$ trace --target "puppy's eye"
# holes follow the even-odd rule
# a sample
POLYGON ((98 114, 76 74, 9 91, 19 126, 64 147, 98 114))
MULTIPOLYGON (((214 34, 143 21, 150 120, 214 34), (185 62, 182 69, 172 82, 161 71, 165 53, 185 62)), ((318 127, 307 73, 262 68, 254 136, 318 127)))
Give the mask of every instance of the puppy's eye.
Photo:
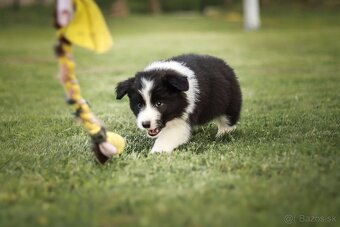
POLYGON ((157 101, 154 105, 156 107, 160 107, 164 104, 160 101, 157 101))
POLYGON ((142 103, 138 103, 137 106, 139 109, 143 108, 144 104, 142 103))

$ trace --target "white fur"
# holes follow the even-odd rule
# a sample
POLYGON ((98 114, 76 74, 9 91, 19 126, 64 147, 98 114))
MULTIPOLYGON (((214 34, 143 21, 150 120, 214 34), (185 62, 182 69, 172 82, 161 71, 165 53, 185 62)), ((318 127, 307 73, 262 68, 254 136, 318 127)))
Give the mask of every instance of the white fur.
POLYGON ((144 129, 143 125, 142 127, 142 122, 146 121, 150 121, 150 129, 155 129, 157 126, 157 122, 160 118, 160 114, 158 110, 152 105, 150 93, 154 85, 153 81, 142 79, 142 89, 140 90, 139 91, 143 98, 145 102, 145 106, 144 106, 143 110, 140 111, 137 117, 137 125, 140 129, 144 129))
POLYGON ((189 90, 185 92, 185 93, 187 97, 188 105, 183 114, 182 118, 183 120, 187 120, 189 116, 189 114, 193 113, 199 94, 198 83, 195 75, 194 72, 183 63, 174 61, 158 61, 152 63, 145 68, 144 71, 161 70, 172 70, 179 73, 180 74, 187 77, 189 84, 189 90))
POLYGON ((236 129, 236 125, 232 126, 230 126, 230 123, 228 117, 224 115, 220 116, 221 117, 216 118, 215 122, 217 123, 218 127, 218 131, 216 135, 216 137, 220 137, 227 133, 229 133, 236 129))
POLYGON ((163 128, 155 142, 151 151, 151 153, 171 152, 176 148, 181 145, 185 143, 190 139, 191 133, 191 128, 189 124, 184 120, 180 118, 177 118, 167 122, 166 127, 163 128))

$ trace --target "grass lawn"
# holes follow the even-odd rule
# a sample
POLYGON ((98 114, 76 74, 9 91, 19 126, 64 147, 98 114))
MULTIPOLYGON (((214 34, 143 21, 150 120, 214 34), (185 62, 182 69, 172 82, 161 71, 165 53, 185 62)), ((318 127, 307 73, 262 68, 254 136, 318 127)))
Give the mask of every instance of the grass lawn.
POLYGON ((0 12, 0 203, 0 226, 208 226, 287 226, 287 222, 316 226, 339 226, 340 218, 340 47, 340 13, 309 13, 265 14, 263 18, 263 29, 257 32, 243 32, 241 21, 231 22, 224 17, 213 18, 179 15, 155 17, 144 16, 121 19, 110 19, 109 24, 115 40, 115 47, 106 55, 96 55, 86 50, 75 48, 78 76, 85 96, 91 103, 94 111, 110 130, 120 133, 127 139, 128 145, 123 155, 104 166, 97 165, 89 148, 89 139, 83 129, 74 121, 69 108, 64 102, 63 90, 56 80, 57 64, 51 50, 55 40, 53 30, 50 26, 49 12, 35 13, 28 12, 11 13, 0 12), (216 127, 212 124, 197 128, 191 141, 170 155, 147 155, 153 143, 136 128, 134 118, 128 107, 128 100, 116 101, 114 93, 115 85, 152 61, 187 52, 211 54, 223 58, 235 69, 240 81, 244 99, 242 118, 236 131, 230 135, 220 139, 215 139, 216 127))

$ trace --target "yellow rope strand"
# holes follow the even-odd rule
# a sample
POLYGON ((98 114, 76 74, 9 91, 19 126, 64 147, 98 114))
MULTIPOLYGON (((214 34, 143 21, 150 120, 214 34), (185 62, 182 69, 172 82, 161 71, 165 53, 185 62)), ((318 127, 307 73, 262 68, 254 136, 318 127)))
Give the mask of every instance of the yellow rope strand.
MULTIPOLYGON (((72 103, 72 108, 80 114, 78 116, 84 125, 85 129, 89 132, 90 135, 94 135, 99 132, 102 126, 99 122, 91 112, 89 107, 85 100, 82 98, 81 93, 80 87, 76 79, 75 72, 75 63, 71 60, 69 53, 59 57, 59 61, 60 67, 66 67, 67 71, 65 75, 62 75, 64 80, 64 84, 63 85, 66 93, 69 99, 72 103)), ((62 45, 64 50, 70 50, 67 45, 62 45)))
POLYGON ((81 121, 85 129, 89 133, 93 140, 94 144, 93 148, 97 158, 101 163, 105 163, 114 154, 118 154, 122 153, 125 146, 125 141, 120 135, 110 132, 106 132, 106 130, 100 122, 90 110, 89 106, 85 100, 81 95, 81 90, 75 74, 75 64, 72 58, 72 50, 71 45, 60 39, 60 43, 57 47, 61 53, 57 53, 60 69, 60 79, 63 86, 68 99, 68 103, 72 106, 77 116, 81 121))

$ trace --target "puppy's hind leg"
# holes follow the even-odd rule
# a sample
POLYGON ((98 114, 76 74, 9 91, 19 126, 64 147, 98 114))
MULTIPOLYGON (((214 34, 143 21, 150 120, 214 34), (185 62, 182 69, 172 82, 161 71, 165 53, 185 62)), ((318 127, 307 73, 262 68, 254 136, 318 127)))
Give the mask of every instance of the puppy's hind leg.
POLYGON ((225 115, 223 115, 215 119, 215 121, 218 127, 218 131, 216 135, 216 137, 220 137, 227 133, 229 133, 236 129, 236 125, 230 125, 230 122, 227 116, 225 115))
POLYGON ((189 124, 185 121, 181 119, 175 119, 173 120, 168 122, 165 128, 163 128, 155 142, 151 151, 151 153, 171 152, 176 148, 181 145, 185 143, 190 139, 191 133, 191 128, 189 124))

